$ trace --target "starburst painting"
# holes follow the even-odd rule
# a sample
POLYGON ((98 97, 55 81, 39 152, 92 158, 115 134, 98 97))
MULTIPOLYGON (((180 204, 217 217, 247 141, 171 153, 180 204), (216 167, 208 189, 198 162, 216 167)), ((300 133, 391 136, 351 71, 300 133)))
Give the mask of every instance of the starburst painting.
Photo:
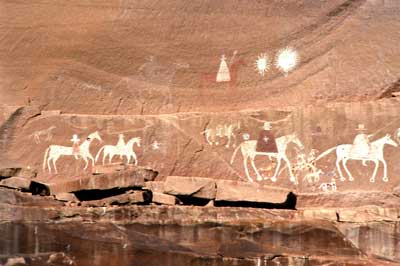
POLYGON ((276 67, 286 75, 294 69, 295 69, 297 65, 299 60, 299 56, 297 52, 297 51, 292 48, 286 48, 279 51, 276 58, 276 67))
POLYGON ((256 68, 258 72, 261 76, 264 76, 267 71, 269 70, 270 66, 270 61, 266 53, 264 53, 259 55, 255 63, 256 67, 256 68))

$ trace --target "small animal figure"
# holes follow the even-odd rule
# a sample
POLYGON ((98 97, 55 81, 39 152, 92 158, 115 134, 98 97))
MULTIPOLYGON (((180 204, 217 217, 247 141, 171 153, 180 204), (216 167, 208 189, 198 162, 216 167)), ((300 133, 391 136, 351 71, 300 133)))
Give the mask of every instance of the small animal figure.
POLYGON ((53 136, 53 132, 52 131, 57 127, 53 126, 50 126, 49 128, 33 132, 31 135, 31 136, 34 140, 36 144, 40 144, 41 140, 40 137, 42 136, 46 136, 45 141, 49 141, 51 140, 53 136))
POLYGON ((333 177, 332 182, 328 183, 322 183, 319 187, 319 189, 323 191, 324 192, 333 192, 337 191, 336 181, 333 177))
POLYGON ((320 178, 320 177, 323 173, 324 172, 320 169, 318 169, 314 172, 312 172, 305 175, 303 179, 303 182, 306 181, 310 184, 314 183, 319 182, 320 178))
POLYGON ((236 123, 238 124, 229 124, 219 125, 215 127, 217 128, 208 128, 202 132, 201 133, 201 134, 205 134, 205 137, 208 144, 212 146, 213 144, 218 145, 220 144, 219 139, 223 138, 227 138, 227 143, 224 147, 229 148, 231 145, 232 140, 233 142, 232 147, 236 147, 236 139, 235 130, 239 130, 240 128, 240 122, 236 123))

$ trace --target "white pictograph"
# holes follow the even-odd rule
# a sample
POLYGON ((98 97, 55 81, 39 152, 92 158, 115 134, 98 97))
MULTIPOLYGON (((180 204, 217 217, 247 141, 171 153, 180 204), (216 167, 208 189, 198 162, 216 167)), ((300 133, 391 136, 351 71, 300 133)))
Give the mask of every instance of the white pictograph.
POLYGON ((155 140, 151 145, 151 147, 153 151, 161 149, 160 148, 160 143, 155 140))
POLYGON ((52 131, 57 127, 53 126, 50 126, 49 128, 33 132, 33 133, 29 136, 33 138, 36 144, 40 144, 41 142, 40 136, 41 138, 41 136, 45 137, 44 141, 50 141, 53 137, 53 133, 52 131))
POLYGON ((57 145, 51 145, 46 149, 43 162, 43 171, 46 171, 46 165, 50 173, 52 172, 50 162, 52 161, 55 173, 57 173, 57 169, 56 164, 57 160, 62 156, 73 156, 77 159, 81 158, 85 161, 85 165, 84 170, 86 170, 89 162, 88 159, 92 160, 92 168, 95 162, 93 157, 90 152, 90 145, 93 140, 97 140, 101 142, 102 140, 98 132, 97 131, 90 134, 82 144, 76 146, 79 140, 76 135, 73 138, 73 146, 69 147, 57 145))
POLYGON ((319 189, 323 191, 324 192, 336 192, 337 190, 336 181, 333 177, 332 180, 330 183, 321 183, 321 186, 320 184, 319 189))
POLYGON ((240 129, 240 122, 235 123, 237 124, 231 124, 217 125, 216 128, 208 128, 202 132, 201 133, 201 134, 205 134, 205 137, 208 144, 212 146, 213 145, 219 145, 220 143, 220 139, 222 138, 226 138, 227 142, 225 146, 227 148, 236 146, 236 136, 235 131, 240 129), (232 146, 231 142, 233 142, 232 146))
POLYGON ((345 181, 346 179, 343 174, 340 165, 341 162, 349 178, 350 182, 351 181, 355 180, 347 167, 347 160, 358 160, 362 161, 365 166, 365 161, 373 161, 375 165, 374 171, 372 177, 370 178, 370 182, 375 182, 375 179, 380 162, 382 163, 384 168, 383 179, 384 182, 388 182, 389 179, 387 175, 387 164, 384 155, 383 151, 386 144, 396 147, 399 145, 393 140, 389 134, 388 134, 383 137, 369 144, 370 147, 367 153, 354 152, 353 144, 344 144, 336 146, 327 150, 319 155, 316 159, 316 162, 333 151, 336 151, 336 167, 338 171, 341 181, 345 181))
POLYGON ((312 184, 316 183, 320 181, 320 178, 323 173, 324 172, 320 169, 318 169, 314 172, 311 172, 306 174, 303 179, 303 182, 307 181, 309 183, 307 184, 312 184))
POLYGON ((257 180, 260 181, 263 179, 256 166, 254 160, 256 156, 267 156, 276 158, 277 164, 275 171, 274 176, 270 178, 272 182, 277 182, 277 175, 280 169, 281 164, 281 160, 285 160, 290 176, 290 181, 296 184, 298 183, 297 178, 294 176, 290 162, 286 155, 286 150, 289 143, 293 143, 301 149, 305 148, 298 138, 296 134, 292 134, 276 138, 276 143, 278 152, 257 152, 256 149, 257 144, 257 140, 251 140, 245 141, 238 146, 235 150, 232 156, 230 163, 232 164, 237 153, 240 148, 243 158, 243 163, 246 175, 249 181, 254 182, 250 175, 247 166, 247 162, 249 158, 252 166, 257 176, 257 180))
POLYGON ((216 82, 227 82, 231 80, 230 73, 226 59, 225 55, 222 55, 220 64, 219 69, 217 73, 216 80, 216 82))
POLYGON ((99 158, 102 151, 103 151, 103 156, 102 163, 104 166, 106 157, 108 156, 109 163, 111 164, 112 160, 115 155, 119 155, 122 160, 123 155, 124 156, 125 156, 127 160, 127 164, 129 164, 131 159, 135 162, 135 165, 139 164, 138 163, 137 156, 133 149, 133 145, 136 144, 139 148, 140 146, 141 139, 140 137, 136 137, 131 139, 125 144, 120 140, 124 138, 120 136, 122 135, 122 133, 119 137, 119 140, 117 145, 105 145, 101 147, 97 154, 95 158, 96 163, 97 162, 99 158))
POLYGON ((256 68, 256 69, 261 76, 264 76, 267 71, 269 70, 270 66, 270 61, 266 53, 263 53, 259 55, 255 62, 256 68))
POLYGON ((292 48, 284 48, 278 52, 276 59, 276 67, 286 75, 296 67, 298 63, 299 59, 298 53, 292 48))

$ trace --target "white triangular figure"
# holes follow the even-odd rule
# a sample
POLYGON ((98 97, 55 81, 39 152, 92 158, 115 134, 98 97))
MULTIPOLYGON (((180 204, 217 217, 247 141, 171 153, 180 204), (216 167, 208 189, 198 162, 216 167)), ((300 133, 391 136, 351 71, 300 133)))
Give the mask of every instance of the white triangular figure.
POLYGON ((218 72, 216 78, 216 82, 227 82, 231 80, 230 77, 230 72, 227 64, 225 55, 222 55, 221 60, 221 61, 218 72))

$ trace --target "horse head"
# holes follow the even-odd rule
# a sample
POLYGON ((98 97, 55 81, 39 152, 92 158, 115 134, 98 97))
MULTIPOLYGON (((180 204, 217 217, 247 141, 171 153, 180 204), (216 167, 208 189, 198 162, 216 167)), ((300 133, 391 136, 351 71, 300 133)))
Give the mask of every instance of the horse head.
POLYGON ((135 137, 131 139, 127 142, 126 146, 134 146, 132 145, 136 143, 139 148, 141 145, 141 138, 139 137, 135 137))
POLYGON ((101 143, 102 141, 102 140, 100 136, 98 131, 94 132, 88 135, 87 139, 91 141, 96 139, 100 141, 101 143))
POLYGON ((294 134, 288 135, 288 142, 293 142, 295 144, 302 150, 304 149, 304 146, 298 137, 296 133, 292 133, 294 134))
POLYGON ((398 147, 397 141, 396 143, 393 139, 392 139, 390 134, 386 134, 385 137, 382 138, 386 141, 383 143, 388 144, 392 146, 397 147, 398 147))

